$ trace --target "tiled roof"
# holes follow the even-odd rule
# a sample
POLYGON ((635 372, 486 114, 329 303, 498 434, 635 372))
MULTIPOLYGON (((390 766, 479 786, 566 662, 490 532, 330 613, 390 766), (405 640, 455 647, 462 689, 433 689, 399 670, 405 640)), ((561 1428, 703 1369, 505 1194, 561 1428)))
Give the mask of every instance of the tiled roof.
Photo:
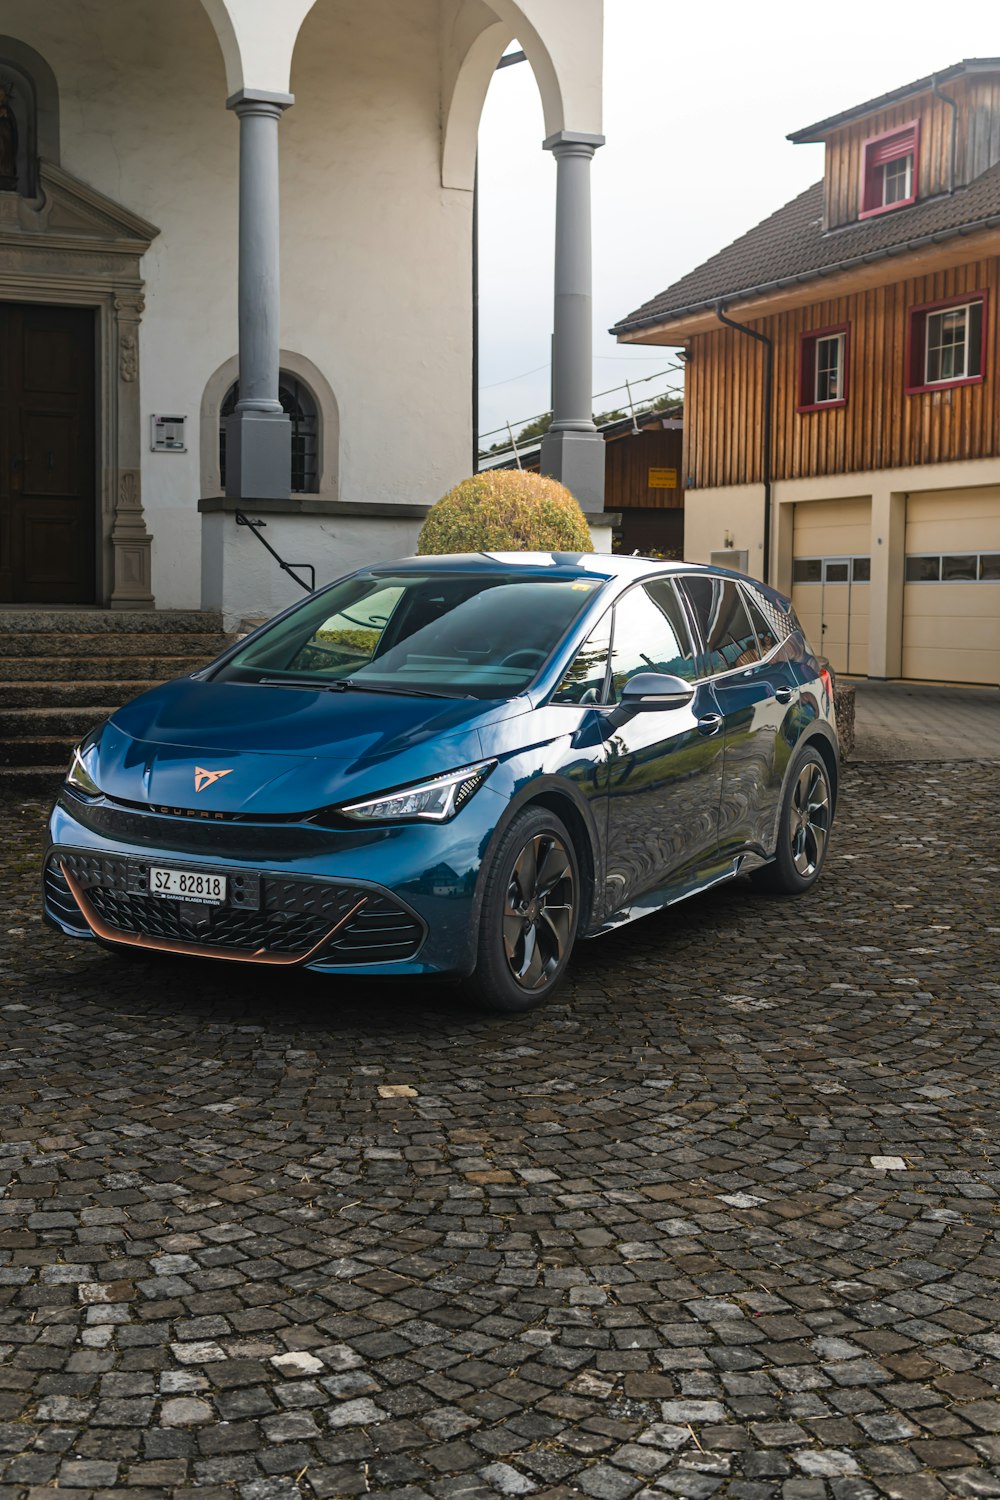
POLYGON ((734 301, 803 283, 983 228, 1000 227, 1000 162, 967 187, 902 209, 825 232, 822 228, 823 182, 818 182, 686 276, 618 322, 610 332, 622 334, 710 308, 720 301, 734 301))

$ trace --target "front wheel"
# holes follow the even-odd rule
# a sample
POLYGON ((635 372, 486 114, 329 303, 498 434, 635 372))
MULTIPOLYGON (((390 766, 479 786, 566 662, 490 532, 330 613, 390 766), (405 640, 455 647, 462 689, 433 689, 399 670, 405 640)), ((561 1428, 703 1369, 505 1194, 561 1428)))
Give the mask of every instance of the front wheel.
POLYGON ((527 809, 515 818, 501 840, 487 876, 481 912, 477 963, 469 984, 475 998, 494 1010, 513 1012, 530 1010, 548 999, 562 978, 576 938, 579 921, 580 891, 579 863, 570 833, 558 817, 544 808, 527 809))
POLYGON ((807 746, 796 757, 785 793, 780 816, 776 854, 773 862, 753 872, 751 879, 761 889, 788 894, 799 894, 810 888, 820 876, 826 857, 832 820, 832 798, 829 773, 825 762, 817 750, 807 746))

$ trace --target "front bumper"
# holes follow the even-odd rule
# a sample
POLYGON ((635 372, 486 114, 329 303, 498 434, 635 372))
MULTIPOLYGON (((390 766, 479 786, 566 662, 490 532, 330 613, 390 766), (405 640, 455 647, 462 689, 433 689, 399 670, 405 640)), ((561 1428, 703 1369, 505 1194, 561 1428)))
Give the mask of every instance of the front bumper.
POLYGON ((398 825, 354 830, 316 829, 303 825, 248 823, 193 825, 190 820, 101 802, 89 804, 65 792, 52 812, 43 878, 45 920, 66 935, 135 949, 272 966, 298 966, 329 973, 394 975, 468 974, 474 965, 480 852, 488 843, 494 799, 474 799, 451 823, 398 825), (229 880, 227 901, 221 906, 200 905, 149 894, 148 869, 151 864, 226 874, 229 880))

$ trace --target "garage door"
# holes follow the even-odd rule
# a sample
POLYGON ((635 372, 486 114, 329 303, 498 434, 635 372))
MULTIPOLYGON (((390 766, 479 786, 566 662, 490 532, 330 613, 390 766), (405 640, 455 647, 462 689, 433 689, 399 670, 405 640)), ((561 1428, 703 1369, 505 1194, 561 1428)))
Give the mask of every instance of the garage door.
POLYGON ((953 682, 995 684, 1000 680, 1000 490, 975 490, 911 496, 907 505, 905 584, 903 594, 903 637, 902 670, 904 677, 953 682))
POLYGON ((793 578, 792 601, 806 634, 816 651, 826 656, 836 672, 866 675, 868 670, 870 550, 870 499, 856 499, 843 501, 800 503, 795 506, 793 550, 793 578))

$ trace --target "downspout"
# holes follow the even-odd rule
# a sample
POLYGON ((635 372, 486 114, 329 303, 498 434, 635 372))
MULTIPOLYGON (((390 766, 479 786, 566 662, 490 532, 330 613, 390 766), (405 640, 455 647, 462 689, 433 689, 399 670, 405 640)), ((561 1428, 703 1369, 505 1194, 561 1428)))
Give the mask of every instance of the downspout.
POLYGON ((735 321, 725 314, 723 301, 719 300, 715 305, 715 312, 720 322, 761 343, 764 347, 762 458, 764 498, 762 578, 765 583, 770 583, 772 484, 771 470, 772 424, 773 341, 770 337, 748 326, 735 321))
POLYGON ((955 190, 956 166, 957 123, 958 107, 957 101, 942 92, 938 84, 936 72, 932 79, 932 95, 951 107, 950 159, 949 168, 948 195, 953 194, 955 190))
POLYGON ((479 293, 480 270, 479 265, 479 175, 477 150, 474 180, 472 218, 472 283, 471 287, 472 311, 472 475, 478 474, 480 465, 478 424, 480 407, 479 386, 480 342, 479 293))

